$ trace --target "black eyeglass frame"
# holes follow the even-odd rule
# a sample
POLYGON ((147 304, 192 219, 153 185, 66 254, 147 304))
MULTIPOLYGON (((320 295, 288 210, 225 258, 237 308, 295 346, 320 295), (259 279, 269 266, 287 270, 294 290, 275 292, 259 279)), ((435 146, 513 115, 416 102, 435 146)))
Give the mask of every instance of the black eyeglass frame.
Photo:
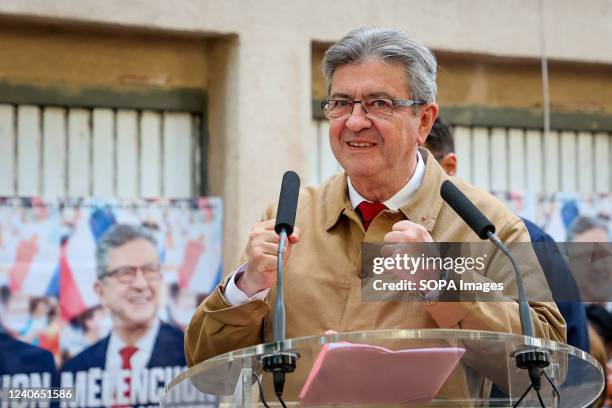
POLYGON ((391 108, 400 107, 410 107, 416 105, 423 105, 427 103, 425 100, 419 99, 398 99, 375 97, 370 98, 365 98, 360 100, 340 99, 327 99, 321 102, 321 108, 324 113, 326 118, 331 119, 336 119, 341 117, 344 115, 341 115, 336 118, 330 118, 326 108, 330 102, 351 102, 349 117, 352 113, 354 108, 355 103, 360 103, 365 114, 368 115, 369 113, 365 107, 364 102, 369 101, 381 100, 386 101, 391 101, 391 108))
POLYGON ((101 279, 108 277, 115 277, 120 283, 129 284, 133 282, 136 278, 138 271, 140 271, 147 282, 154 282, 160 280, 161 276, 161 265, 157 263, 153 264, 147 264, 140 266, 124 266, 115 268, 111 270, 107 270, 100 278, 101 279), (145 269, 150 268, 148 271, 145 269))

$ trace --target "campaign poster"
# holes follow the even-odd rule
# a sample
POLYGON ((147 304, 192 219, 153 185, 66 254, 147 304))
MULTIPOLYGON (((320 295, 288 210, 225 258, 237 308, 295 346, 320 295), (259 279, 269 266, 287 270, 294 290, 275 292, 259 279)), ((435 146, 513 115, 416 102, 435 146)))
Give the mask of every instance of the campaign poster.
POLYGON ((573 235, 572 228, 576 228, 578 221, 602 226, 608 233, 612 232, 612 193, 594 193, 590 194, 570 193, 556 193, 552 194, 532 193, 504 192, 506 193, 493 193, 496 197, 503 201, 512 211, 524 218, 529 219, 549 234, 557 242, 570 242, 573 235))
MULTIPOLYGON (((222 202, 219 198, 122 200, 74 199, 46 201, 36 198, 0 198, 0 372, 1 386, 53 386, 73 387, 76 392, 75 406, 157 405, 164 385, 186 368, 183 343, 183 332, 197 306, 220 281, 222 272, 222 202), (14 358, 15 350, 22 350, 23 358, 14 358), (29 361, 21 368, 14 361, 29 361)), ((197 396, 186 395, 184 403, 194 403, 197 396)))

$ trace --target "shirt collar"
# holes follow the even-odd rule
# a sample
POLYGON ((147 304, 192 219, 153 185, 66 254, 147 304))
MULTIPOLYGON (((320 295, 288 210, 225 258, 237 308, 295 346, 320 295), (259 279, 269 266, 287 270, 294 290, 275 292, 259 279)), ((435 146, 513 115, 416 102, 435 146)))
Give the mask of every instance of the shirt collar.
MULTIPOLYGON (((148 353, 152 352, 157 335, 160 327, 160 323, 159 319, 156 319, 154 325, 148 330, 146 334, 137 341, 134 345, 138 350, 143 352, 148 353)), ((126 346, 126 342, 113 332, 111 334, 109 342, 108 351, 110 353, 118 353, 122 348, 126 346)))
MULTIPOLYGON (((425 173, 425 165, 422 157, 419 151, 417 149, 417 162, 415 170, 412 176, 404 186, 394 195, 383 203, 388 208, 391 210, 396 211, 407 204, 422 184, 425 173)), ((368 200, 358 193, 354 187, 349 177, 347 178, 349 198, 353 207, 356 208, 360 203, 368 200)))
MULTIPOLYGON (((442 182, 449 178, 433 157, 426 149, 420 148, 418 152, 424 166, 424 172, 418 189, 400 209, 407 219, 422 225, 431 233, 443 204, 439 190, 442 182)), ((341 172, 326 182, 321 193, 325 230, 328 231, 335 226, 343 215, 354 213, 354 208, 349 197, 348 185, 351 185, 345 172, 341 172)))

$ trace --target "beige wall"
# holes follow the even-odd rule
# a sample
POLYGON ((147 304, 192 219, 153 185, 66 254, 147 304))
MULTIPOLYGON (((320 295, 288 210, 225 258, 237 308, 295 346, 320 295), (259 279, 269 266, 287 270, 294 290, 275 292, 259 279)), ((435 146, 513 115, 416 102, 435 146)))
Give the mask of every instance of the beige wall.
MULTIPOLYGON (((540 60, 532 59, 525 60, 508 58, 494 58, 475 55, 456 55, 438 52, 439 66, 438 82, 439 86, 439 103, 448 106, 470 105, 506 108, 522 108, 526 109, 541 108, 543 102, 540 60)), ((612 73, 612 65, 581 62, 548 61, 550 104, 551 111, 563 112, 612 113, 612 73)))
POLYGON ((206 40, 148 33, 130 33, 107 30, 89 30, 66 27, 30 24, 18 24, 0 20, 0 79, 10 83, 24 83, 37 85, 62 84, 72 86, 100 86, 117 88, 135 86, 167 88, 205 88, 207 84, 207 45, 206 40))
MULTIPOLYGON (((221 2, 213 0, 161 0, 157 1, 141 0, 90 0, 82 3, 72 0, 4 0, 0 5, 0 13, 31 18, 52 18, 72 22, 142 27, 147 29, 205 33, 258 33, 277 38, 286 37, 333 41, 354 27, 366 25, 383 25, 401 28, 428 44, 432 48, 453 51, 529 57, 539 56, 540 2, 533 0, 444 0, 427 2, 412 0, 383 0, 376 2, 365 0, 296 0, 290 1, 268 0, 226 0, 221 2)), ((612 62, 612 50, 606 39, 612 38, 612 5, 610 0, 592 0, 579 4, 574 0, 542 0, 545 12, 544 23, 548 53, 551 58, 597 62, 612 62)))
MULTIPOLYGON (((440 1, 390 0, 374 2, 370 0, 304 0, 300 1, 244 0, 158 0, 91 0, 84 2, 69 0, 5 0, 0 3, 0 15, 17 26, 27 21, 92 30, 121 33, 123 44, 134 42, 134 48, 142 51, 143 64, 139 64, 136 75, 179 86, 179 72, 196 86, 206 86, 210 92, 209 107, 211 193, 224 196, 226 213, 226 262, 233 264, 246 239, 249 227, 259 218, 265 203, 277 197, 281 174, 288 168, 306 175, 305 147, 313 142, 311 125, 312 71, 311 46, 313 42, 330 43, 356 27, 366 25, 394 26, 403 29, 435 50, 525 59, 539 58, 540 50, 539 2, 532 0, 446 0, 440 1), (214 36, 215 40, 208 40, 208 51, 200 52, 199 42, 184 41, 179 44, 164 38, 168 34, 201 38, 214 36), (159 47, 159 54, 150 61, 147 49, 151 46, 159 47), (147 34, 145 41, 138 40, 135 32, 147 34), (185 59, 195 60, 195 70, 185 59), (157 69, 160 63, 168 64, 162 69, 157 69), (165 77, 159 72, 172 72, 165 77), (152 38, 155 44, 146 43, 152 38)), ((606 39, 612 38, 612 0, 592 0, 582 5, 572 0, 543 0, 545 11, 545 32, 547 53, 552 60, 612 64, 612 48, 606 39)), ((490 101, 498 97, 497 89, 480 87, 476 66, 467 67, 456 87, 453 79, 441 74, 441 87, 450 90, 442 97, 452 101, 467 98, 490 101)), ((126 72, 135 72, 127 65, 121 71, 109 66, 100 80, 114 82, 126 72)), ((116 52, 111 43, 101 40, 100 45, 110 53, 116 52)), ((578 103, 590 103, 585 89, 578 103)), ((6 66, 7 57, 0 55, 0 66, 6 66)), ((84 58, 96 50, 87 48, 83 50, 84 58)), ((589 89, 598 89, 599 81, 595 80, 589 89)), ((537 103, 534 94, 528 101, 537 103)))
MULTIPOLYGON (((496 108, 515 108, 524 109, 541 108, 543 99, 540 60, 468 54, 459 54, 433 50, 438 60, 438 103, 444 106, 484 106, 496 108)), ((551 110, 555 112, 612 113, 612 64, 599 64, 584 62, 548 61, 550 101, 551 110)), ((320 100, 326 97, 326 86, 320 67, 324 52, 323 46, 319 44, 313 45, 312 69, 313 99, 320 100)))

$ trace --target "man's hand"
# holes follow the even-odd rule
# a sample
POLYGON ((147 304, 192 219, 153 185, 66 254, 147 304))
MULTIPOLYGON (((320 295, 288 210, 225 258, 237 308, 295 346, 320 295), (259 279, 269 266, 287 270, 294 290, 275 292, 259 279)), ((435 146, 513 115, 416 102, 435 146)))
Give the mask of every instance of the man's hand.
POLYGON ((384 242, 389 243, 421 242, 434 242, 432 237, 424 227, 408 220, 403 220, 394 224, 391 231, 385 235, 384 242))
MULTIPOLYGON (((384 242, 388 244, 381 249, 381 255, 392 258, 398 255, 402 257, 406 255, 413 257, 427 256, 436 257, 439 255, 433 246, 429 244, 434 242, 428 231, 422 226, 407 220, 403 220, 394 224, 391 231, 385 235, 384 242), (424 243, 424 245, 418 245, 418 243, 424 243)), ((397 278, 418 282, 423 279, 431 278, 431 271, 420 269, 415 271, 399 271, 395 270, 391 271, 397 278)))
MULTIPOLYGON (((280 239, 274 230, 275 222, 275 218, 259 223, 254 226, 250 233, 247 248, 248 261, 246 271, 240 276, 236 282, 237 287, 250 297, 263 290, 270 288, 276 284, 277 276, 277 253, 280 239)), ((288 237, 288 240, 283 257, 283 264, 286 263, 289 256, 293 245, 298 243, 300 231, 298 227, 295 227, 292 235, 288 237)))

